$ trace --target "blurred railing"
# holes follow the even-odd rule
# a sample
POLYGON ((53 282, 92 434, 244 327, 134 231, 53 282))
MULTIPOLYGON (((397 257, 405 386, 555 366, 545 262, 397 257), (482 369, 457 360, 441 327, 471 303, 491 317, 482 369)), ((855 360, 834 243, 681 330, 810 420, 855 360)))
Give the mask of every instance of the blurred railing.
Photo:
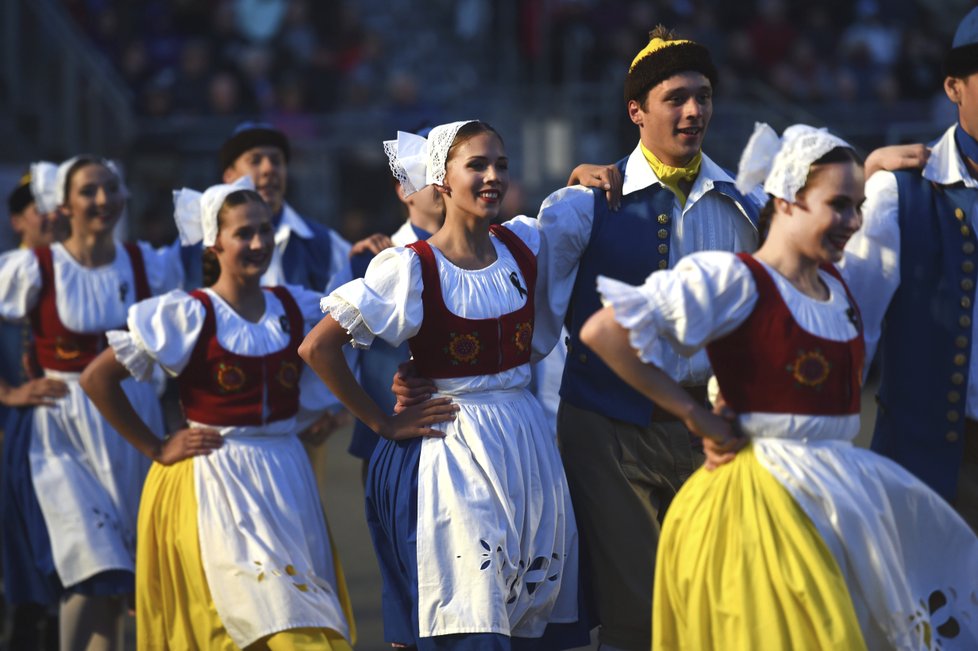
POLYGON ((131 93, 118 74, 78 29, 61 4, 52 0, 3 0, 0 9, 2 37, 0 71, 0 111, 7 116, 7 127, 2 136, 13 141, 5 143, 3 157, 18 158, 44 156, 57 158, 83 151, 90 151, 109 156, 117 156, 124 152, 133 133, 133 114, 131 93))

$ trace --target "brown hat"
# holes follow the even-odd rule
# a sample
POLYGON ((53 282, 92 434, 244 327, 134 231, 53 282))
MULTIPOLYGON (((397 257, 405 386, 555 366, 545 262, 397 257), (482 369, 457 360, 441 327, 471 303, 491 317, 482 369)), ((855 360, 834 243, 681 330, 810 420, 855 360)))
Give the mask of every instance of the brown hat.
POLYGON ((649 33, 650 42, 634 58, 625 79, 624 88, 624 101, 640 100, 647 90, 673 75, 689 71, 700 72, 710 80, 712 86, 716 88, 718 81, 718 73, 707 48, 691 40, 674 39, 661 27, 649 33))

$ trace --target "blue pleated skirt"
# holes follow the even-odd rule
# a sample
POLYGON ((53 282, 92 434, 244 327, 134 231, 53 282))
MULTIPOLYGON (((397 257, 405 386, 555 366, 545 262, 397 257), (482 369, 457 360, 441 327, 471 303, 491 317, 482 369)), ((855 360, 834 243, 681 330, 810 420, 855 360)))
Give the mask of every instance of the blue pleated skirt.
POLYGON ((366 485, 366 517, 380 567, 383 582, 382 595, 385 641, 416 646, 421 651, 537 651, 555 651, 589 645, 590 626, 582 590, 578 589, 579 621, 571 624, 549 624, 541 638, 511 638, 501 634, 485 633, 449 635, 423 638, 419 636, 417 539, 418 469, 423 438, 417 438, 404 441, 380 440, 371 458, 366 485))
POLYGON ((33 428, 34 408, 17 408, 9 410, 4 427, 4 440, 0 476, 0 515, 4 524, 0 533, 5 597, 8 603, 54 605, 65 592, 96 596, 124 595, 134 592, 134 574, 124 570, 112 570, 99 573, 77 584, 65 587, 60 580, 54 563, 48 530, 39 504, 32 479, 29 457, 33 428))

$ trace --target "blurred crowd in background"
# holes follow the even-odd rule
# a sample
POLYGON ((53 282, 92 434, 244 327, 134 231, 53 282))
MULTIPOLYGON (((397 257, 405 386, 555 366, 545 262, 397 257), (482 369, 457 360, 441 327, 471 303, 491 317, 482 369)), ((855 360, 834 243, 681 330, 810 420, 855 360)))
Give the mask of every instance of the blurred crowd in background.
MULTIPOLYGON (((524 0, 509 17, 513 24, 500 25, 499 4, 488 0, 431 1, 415 3, 418 10, 451 22, 452 30, 436 37, 452 41, 440 45, 463 51, 466 45, 480 45, 484 35, 506 30, 514 34, 524 72, 542 57, 550 62, 546 81, 561 83, 567 59, 581 60, 584 81, 620 76, 622 66, 640 46, 641 32, 633 26, 664 23, 708 46, 723 69, 723 93, 737 93, 739 81, 760 78, 791 99, 802 101, 848 101, 874 99, 887 103, 901 98, 926 99, 939 91, 939 68, 951 26, 939 5, 909 0, 828 0, 824 2, 672 0, 524 0)), ((398 49, 413 36, 375 11, 383 5, 332 0, 154 0, 133 4, 122 0, 64 0, 74 18, 98 47, 116 66, 134 93, 139 113, 150 116, 257 115, 300 122, 302 115, 379 102, 405 106, 417 102, 419 79, 401 65, 398 49)))

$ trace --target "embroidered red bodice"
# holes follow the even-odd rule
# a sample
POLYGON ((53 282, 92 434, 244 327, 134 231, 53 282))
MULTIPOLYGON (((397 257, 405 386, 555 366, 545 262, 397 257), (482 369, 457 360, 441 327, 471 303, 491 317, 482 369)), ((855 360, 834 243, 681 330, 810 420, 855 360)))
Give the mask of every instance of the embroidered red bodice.
POLYGON ((421 375, 432 378, 447 378, 494 374, 529 362, 534 321, 534 292, 536 280, 536 259, 530 250, 513 232, 502 226, 494 225, 489 229, 510 251, 517 263, 527 287, 521 287, 515 272, 511 275, 515 291, 527 294, 525 304, 515 311, 495 318, 467 319, 454 314, 445 305, 434 252, 424 240, 407 245, 420 257, 423 283, 424 318, 420 330, 409 342, 415 365, 421 375))
POLYGON ((286 313, 281 327, 289 334, 289 342, 282 350, 263 356, 242 355, 223 349, 218 340, 214 307, 210 296, 201 289, 189 293, 203 304, 205 317, 198 339, 187 365, 178 378, 179 393, 185 416, 189 421, 218 426, 246 426, 287 419, 295 415, 299 407, 299 380, 303 366, 297 351, 304 334, 304 319, 295 301, 285 287, 272 287, 271 291, 281 302, 286 313), (266 392, 269 412, 266 417, 263 412, 266 392))
POLYGON ((844 342, 828 340, 807 332, 796 322, 768 271, 749 254, 737 255, 749 268, 757 286, 758 300, 751 314, 736 330, 707 346, 708 356, 725 400, 735 412, 788 413, 810 415, 834 415, 857 414, 860 409, 860 388, 865 350, 858 308, 835 266, 827 265, 822 267, 845 286, 849 305, 848 315, 858 329, 858 336, 844 342))
MULTIPOLYGON (((104 332, 90 333, 80 333, 69 330, 62 322, 58 313, 52 250, 47 246, 34 248, 34 253, 38 261, 41 278, 41 287, 38 301, 30 314, 30 320, 38 362, 42 368, 65 372, 81 372, 107 345, 104 332)), ((137 245, 128 243, 123 245, 130 259, 135 286, 135 302, 149 298, 150 294, 142 253, 137 245)), ((125 300, 129 289, 124 282, 120 287, 120 300, 125 300)), ((126 323, 119 323, 114 328, 124 328, 126 323)))

